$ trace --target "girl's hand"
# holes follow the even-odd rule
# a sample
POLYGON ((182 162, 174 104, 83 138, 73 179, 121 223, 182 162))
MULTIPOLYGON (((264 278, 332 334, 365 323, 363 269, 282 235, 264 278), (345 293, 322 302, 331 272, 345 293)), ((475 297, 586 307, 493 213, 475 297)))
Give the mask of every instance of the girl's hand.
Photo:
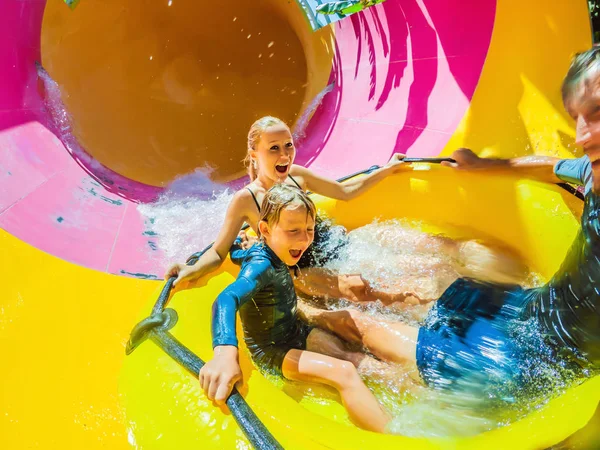
POLYGON ((392 168, 394 173, 395 173, 402 169, 403 163, 402 159, 403 160, 406 156, 405 154, 397 153, 395 153, 384 167, 387 168, 392 168))
POLYGON ((177 277, 173 284, 174 287, 180 283, 186 281, 192 281, 199 277, 198 276, 197 269, 193 266, 189 266, 185 264, 177 263, 172 265, 169 269, 165 274, 165 281, 172 277, 177 277))
POLYGON ((242 377, 241 370, 238 361, 238 351, 237 347, 228 345, 216 346, 214 352, 214 358, 203 366, 199 373, 199 382, 208 399, 220 405, 225 402, 234 386, 242 377))

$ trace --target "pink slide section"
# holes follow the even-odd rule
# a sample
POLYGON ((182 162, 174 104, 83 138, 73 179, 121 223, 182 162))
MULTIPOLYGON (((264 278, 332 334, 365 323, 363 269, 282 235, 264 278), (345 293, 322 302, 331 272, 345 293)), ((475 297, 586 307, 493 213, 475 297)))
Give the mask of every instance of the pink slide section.
MULTIPOLYGON (((485 61, 493 29, 496 6, 495 0, 464 1, 454 0, 389 0, 334 24, 336 42, 330 82, 334 85, 310 121, 296 161, 328 176, 337 177, 385 162, 396 152, 417 156, 436 156, 449 140, 469 106, 485 61)), ((53 120, 44 100, 46 92, 39 78, 35 62, 40 61, 40 34, 46 0, 0 0, 0 227, 41 250, 77 264, 109 273, 146 278, 158 278, 163 271, 164 261, 153 237, 137 208, 137 203, 157 198, 162 189, 129 180, 80 155, 67 151, 60 122, 53 120)))

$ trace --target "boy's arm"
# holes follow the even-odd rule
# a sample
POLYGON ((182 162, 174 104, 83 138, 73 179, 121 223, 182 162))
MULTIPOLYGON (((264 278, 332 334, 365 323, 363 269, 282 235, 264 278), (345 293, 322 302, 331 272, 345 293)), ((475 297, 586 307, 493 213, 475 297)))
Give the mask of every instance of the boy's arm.
POLYGON ((255 258, 243 268, 235 282, 228 286, 217 298, 213 304, 212 325, 213 347, 225 345, 237 346, 236 327, 236 314, 238 309, 253 297, 253 295, 261 289, 265 283, 266 276, 271 268, 271 264, 267 259, 255 258))
POLYGON ((271 266, 267 260, 255 260, 244 268, 234 283, 227 287, 217 298, 213 305, 212 329, 213 339, 214 357, 204 365, 199 374, 200 385, 209 399, 221 404, 227 399, 234 385, 242 376, 238 360, 238 355, 236 331, 236 313, 241 306, 251 299, 254 294, 263 287, 265 276, 271 266))

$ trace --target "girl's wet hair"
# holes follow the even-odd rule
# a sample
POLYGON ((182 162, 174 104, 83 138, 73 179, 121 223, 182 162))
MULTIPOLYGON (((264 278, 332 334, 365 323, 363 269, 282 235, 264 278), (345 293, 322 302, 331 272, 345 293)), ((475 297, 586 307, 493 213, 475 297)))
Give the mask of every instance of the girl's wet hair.
POLYGON ((562 96, 565 104, 578 89, 583 86, 587 89, 592 84, 600 83, 600 47, 593 47, 592 49, 576 54, 572 61, 569 69, 563 81, 562 88, 562 96))
POLYGON ((248 174, 252 182, 257 178, 257 167, 255 167, 255 163, 250 156, 250 152, 257 149, 256 148, 261 136, 266 129, 272 126, 278 125, 282 125, 289 129, 286 123, 280 119, 272 116, 266 116, 259 119, 253 123, 249 131, 247 141, 247 154, 244 160, 244 163, 247 168, 248 174))
POLYGON ((266 193, 261 206, 261 212, 259 221, 265 221, 271 227, 279 222, 281 211, 285 209, 291 209, 304 208, 309 216, 314 220, 316 216, 316 208, 313 202, 305 192, 296 187, 285 184, 276 184, 266 193))

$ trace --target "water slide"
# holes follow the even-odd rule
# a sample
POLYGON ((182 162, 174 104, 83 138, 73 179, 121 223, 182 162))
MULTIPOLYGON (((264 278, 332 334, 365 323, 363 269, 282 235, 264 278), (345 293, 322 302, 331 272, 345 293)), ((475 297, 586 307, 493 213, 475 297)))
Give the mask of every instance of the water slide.
POLYGON ((159 287, 166 258, 138 205, 158 199, 172 180, 201 168, 211 176, 203 190, 208 197, 215 183, 236 188, 243 180, 244 135, 253 119, 268 113, 295 124, 299 150, 297 162, 335 178, 385 162, 397 151, 413 156, 445 155, 461 145, 473 148, 485 157, 538 154, 568 157, 579 152, 573 144, 573 124, 562 109, 559 86, 573 52, 589 47, 591 35, 586 2, 415 0, 390 0, 332 23, 316 24, 307 2, 255 1, 251 9, 242 0, 216 3, 170 0, 159 3, 86 0, 71 10, 60 0, 0 0, 0 257, 5 294, 0 301, 0 344, 4 351, 0 397, 0 428, 5 448, 128 448, 132 442, 117 388, 128 334, 159 287))

